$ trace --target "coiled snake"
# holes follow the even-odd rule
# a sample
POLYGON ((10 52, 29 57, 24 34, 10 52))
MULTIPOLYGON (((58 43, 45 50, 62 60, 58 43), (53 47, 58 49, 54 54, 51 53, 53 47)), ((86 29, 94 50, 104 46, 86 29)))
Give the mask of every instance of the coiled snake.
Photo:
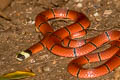
POLYGON ((68 57, 77 57, 77 58, 71 61, 68 66, 68 72, 74 76, 81 78, 93 78, 101 76, 106 74, 109 73, 120 65, 120 31, 115 30, 107 31, 93 38, 85 40, 81 40, 81 41, 74 40, 74 38, 77 38, 85 35, 86 33, 86 29, 90 26, 90 22, 88 18, 82 13, 70 10, 60 9, 51 9, 44 11, 37 15, 37 16, 35 20, 35 24, 38 31, 39 30, 44 36, 44 38, 39 42, 28 49, 24 51, 23 51, 17 55, 17 59, 21 61, 40 51, 44 49, 44 47, 54 54, 61 56, 68 57), (69 25, 55 31, 53 29, 49 23, 48 24, 48 20, 52 19, 56 19, 57 18, 65 18, 76 21, 73 24, 69 25), (92 69, 86 69, 82 68, 82 65, 85 64, 93 62, 99 62, 97 61, 107 60, 105 59, 109 59, 107 62, 100 66, 92 69), (93 54, 87 54, 95 50, 99 47, 105 43, 109 43, 112 46, 104 51, 93 54), (64 46, 62 44, 63 42, 64 46))

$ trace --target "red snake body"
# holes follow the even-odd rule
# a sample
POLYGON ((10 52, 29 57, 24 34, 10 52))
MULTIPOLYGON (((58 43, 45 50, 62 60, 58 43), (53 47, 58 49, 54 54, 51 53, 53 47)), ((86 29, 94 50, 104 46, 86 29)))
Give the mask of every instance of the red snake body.
MULTIPOLYGON (((40 13, 36 18, 35 23, 37 30, 39 30, 44 36, 44 38, 39 42, 28 49, 24 51, 26 53, 30 55, 32 55, 42 50, 46 47, 48 50, 54 54, 61 56, 70 57, 77 57, 79 58, 75 59, 69 63, 68 68, 68 72, 74 76, 81 78, 93 78, 101 76, 106 74, 110 72, 120 65, 120 31, 115 30, 107 31, 93 38, 85 40, 81 40, 81 41, 74 40, 74 38, 77 38, 86 34, 86 32, 85 30, 90 26, 90 22, 88 18, 82 13, 76 12, 76 11, 60 9, 50 9, 52 10, 47 10, 40 13), (55 31, 54 32, 53 28, 49 25, 48 20, 52 19, 56 19, 57 18, 65 18, 76 21, 72 24, 64 27, 55 31), (96 68, 90 69, 86 69, 82 68, 82 65, 85 64, 92 62, 96 62, 104 60, 106 60, 107 59, 111 59, 104 64, 96 68), (109 43, 112 46, 104 51, 93 54, 87 54, 95 50, 103 44, 105 43, 109 43), (64 46, 61 44, 63 41, 64 46)), ((19 53, 17 57, 20 60, 22 60, 26 58, 24 55, 24 54, 19 53)))

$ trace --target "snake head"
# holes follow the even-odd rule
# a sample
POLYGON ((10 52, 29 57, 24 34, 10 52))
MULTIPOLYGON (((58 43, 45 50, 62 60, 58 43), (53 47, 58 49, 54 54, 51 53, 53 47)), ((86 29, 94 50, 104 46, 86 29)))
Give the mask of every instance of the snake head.
POLYGON ((26 52, 22 51, 23 52, 18 53, 16 57, 16 58, 18 61, 22 61, 27 58, 30 57, 30 54, 26 52))

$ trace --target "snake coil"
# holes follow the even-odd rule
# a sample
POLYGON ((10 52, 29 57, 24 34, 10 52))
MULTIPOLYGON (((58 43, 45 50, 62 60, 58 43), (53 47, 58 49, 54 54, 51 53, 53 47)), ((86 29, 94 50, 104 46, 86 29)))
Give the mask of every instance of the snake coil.
POLYGON ((106 74, 109 73, 120 65, 120 31, 115 30, 107 31, 93 38, 88 39, 79 41, 74 39, 74 38, 78 38, 85 35, 86 33, 86 29, 90 26, 90 22, 88 18, 82 13, 76 12, 76 11, 61 9, 49 9, 38 14, 35 20, 36 29, 42 33, 44 37, 43 39, 36 44, 27 49, 28 50, 23 51, 17 55, 17 59, 21 61, 42 50, 45 48, 46 48, 51 52, 56 55, 67 57, 77 57, 77 58, 71 61, 68 66, 68 72, 74 76, 81 78, 93 78, 101 76, 106 74), (53 29, 48 22, 48 20, 52 19, 56 19, 57 18, 66 18, 74 21, 74 23, 70 25, 64 27, 55 31, 53 29), (82 65, 93 62, 99 62, 97 61, 107 60, 105 59, 109 59, 107 62, 100 66, 92 69, 86 69, 82 68, 82 65), (104 51, 93 54, 87 54, 95 50, 105 43, 108 43, 112 46, 104 51), (61 44, 62 42, 64 45, 64 46, 61 44))

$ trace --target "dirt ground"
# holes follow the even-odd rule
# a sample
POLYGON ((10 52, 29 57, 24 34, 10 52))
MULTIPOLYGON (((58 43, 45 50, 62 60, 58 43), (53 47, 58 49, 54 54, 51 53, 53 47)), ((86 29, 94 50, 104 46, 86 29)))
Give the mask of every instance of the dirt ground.
MULTIPOLYGON (((47 9, 56 8, 61 8, 73 10, 77 11, 82 12, 87 15, 91 22, 91 25, 87 37, 95 36, 95 34, 99 34, 104 31, 115 29, 120 30, 120 1, 118 0, 13 0, 11 4, 4 10, 3 11, 11 20, 12 21, 8 21, 3 18, 0 18, 0 75, 11 72, 19 70, 31 70, 37 75, 34 77, 30 77, 22 80, 77 80, 77 78, 70 75, 67 71, 67 64, 74 58, 69 58, 57 56, 51 53, 46 49, 37 54, 22 62, 17 61, 15 57, 17 53, 26 49, 36 43, 44 37, 40 34, 42 33, 37 33, 35 30, 34 20, 38 13, 47 9)), ((120 80, 120 70, 118 67, 116 70, 111 73, 104 76, 93 79, 78 79, 81 80, 120 80)), ((53 20, 55 21, 51 21, 51 25, 58 29, 62 26, 67 25, 70 23, 68 22, 61 21, 57 21, 53 20)))

